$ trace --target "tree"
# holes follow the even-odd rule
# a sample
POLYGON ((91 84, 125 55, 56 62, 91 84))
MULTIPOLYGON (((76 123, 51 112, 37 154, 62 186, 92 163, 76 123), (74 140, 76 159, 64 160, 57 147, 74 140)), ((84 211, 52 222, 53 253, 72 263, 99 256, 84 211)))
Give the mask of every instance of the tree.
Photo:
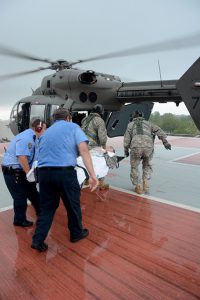
POLYGON ((174 115, 170 113, 167 113, 161 116, 159 112, 155 112, 151 114, 150 121, 162 128, 166 133, 171 134, 179 134, 196 135, 200 134, 200 133, 193 121, 190 115, 174 115))

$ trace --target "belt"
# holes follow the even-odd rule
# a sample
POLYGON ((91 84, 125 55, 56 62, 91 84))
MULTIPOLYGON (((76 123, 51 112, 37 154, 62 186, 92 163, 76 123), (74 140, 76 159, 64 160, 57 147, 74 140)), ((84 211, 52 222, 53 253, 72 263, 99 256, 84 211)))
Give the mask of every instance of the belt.
POLYGON ((3 166, 2 164, 2 172, 5 174, 18 172, 22 173, 26 173, 22 170, 24 169, 18 168, 14 168, 11 166, 3 166))
POLYGON ((74 166, 60 167, 56 167, 50 166, 52 167, 48 166, 50 167, 38 167, 39 170, 50 170, 48 171, 55 170, 74 170, 74 166))
POLYGON ((9 170, 13 169, 11 170, 19 169, 17 170, 21 170, 23 169, 15 166, 17 165, 10 165, 6 166, 2 165, 1 168, 2 166, 2 170, 4 168, 8 170, 9 170))

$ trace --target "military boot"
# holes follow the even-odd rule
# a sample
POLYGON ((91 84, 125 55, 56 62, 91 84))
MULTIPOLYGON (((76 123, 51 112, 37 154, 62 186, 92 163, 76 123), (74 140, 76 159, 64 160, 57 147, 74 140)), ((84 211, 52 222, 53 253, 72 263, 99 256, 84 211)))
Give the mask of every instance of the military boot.
POLYGON ((147 179, 144 179, 143 182, 143 191, 146 192, 148 191, 148 187, 149 188, 147 179))
POLYGON ((103 179, 102 181, 100 178, 99 183, 99 188, 100 190, 104 190, 109 189, 109 184, 105 183, 103 179))
POLYGON ((140 185, 136 185, 135 189, 133 190, 138 194, 142 194, 143 193, 142 189, 140 185))

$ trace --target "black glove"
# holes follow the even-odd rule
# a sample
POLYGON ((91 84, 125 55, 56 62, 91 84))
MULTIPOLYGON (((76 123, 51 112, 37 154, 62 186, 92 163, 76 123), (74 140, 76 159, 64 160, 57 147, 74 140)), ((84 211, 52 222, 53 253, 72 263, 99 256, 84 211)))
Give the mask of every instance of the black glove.
POLYGON ((171 143, 170 145, 166 139, 163 143, 164 147, 168 150, 171 150, 171 143))
POLYGON ((124 156, 127 157, 129 156, 129 150, 128 149, 124 149, 124 156))

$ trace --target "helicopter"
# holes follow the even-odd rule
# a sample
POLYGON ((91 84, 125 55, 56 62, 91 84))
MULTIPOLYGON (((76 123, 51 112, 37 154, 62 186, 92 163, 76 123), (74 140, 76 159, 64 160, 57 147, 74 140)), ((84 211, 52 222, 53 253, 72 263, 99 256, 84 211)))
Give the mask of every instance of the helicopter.
POLYGON ((40 86, 31 95, 20 100, 13 106, 10 116, 9 127, 14 135, 30 127, 30 120, 34 117, 38 117, 44 120, 48 127, 53 123, 53 112, 59 107, 64 107, 68 109, 72 112, 72 121, 80 125, 82 120, 91 110, 95 104, 102 104, 105 110, 103 117, 107 128, 108 137, 123 136, 129 121, 131 120, 133 111, 138 110, 143 112, 144 118, 148 120, 155 102, 164 103, 169 102, 173 102, 178 106, 183 100, 196 126, 200 131, 200 58, 198 58, 179 80, 168 80, 137 82, 122 82, 118 76, 97 72, 93 70, 83 70, 73 67, 75 65, 86 62, 120 57, 124 56, 151 53, 158 51, 167 51, 175 49, 199 46, 200 42, 200 34, 198 33, 182 38, 170 40, 107 54, 70 62, 65 60, 52 61, 48 59, 39 58, 4 46, 0 46, 0 55, 4 55, 28 60, 37 61, 49 64, 47 67, 41 67, 33 70, 0 76, 0 81, 26 75, 37 72, 49 69, 54 73, 43 78, 40 86))

